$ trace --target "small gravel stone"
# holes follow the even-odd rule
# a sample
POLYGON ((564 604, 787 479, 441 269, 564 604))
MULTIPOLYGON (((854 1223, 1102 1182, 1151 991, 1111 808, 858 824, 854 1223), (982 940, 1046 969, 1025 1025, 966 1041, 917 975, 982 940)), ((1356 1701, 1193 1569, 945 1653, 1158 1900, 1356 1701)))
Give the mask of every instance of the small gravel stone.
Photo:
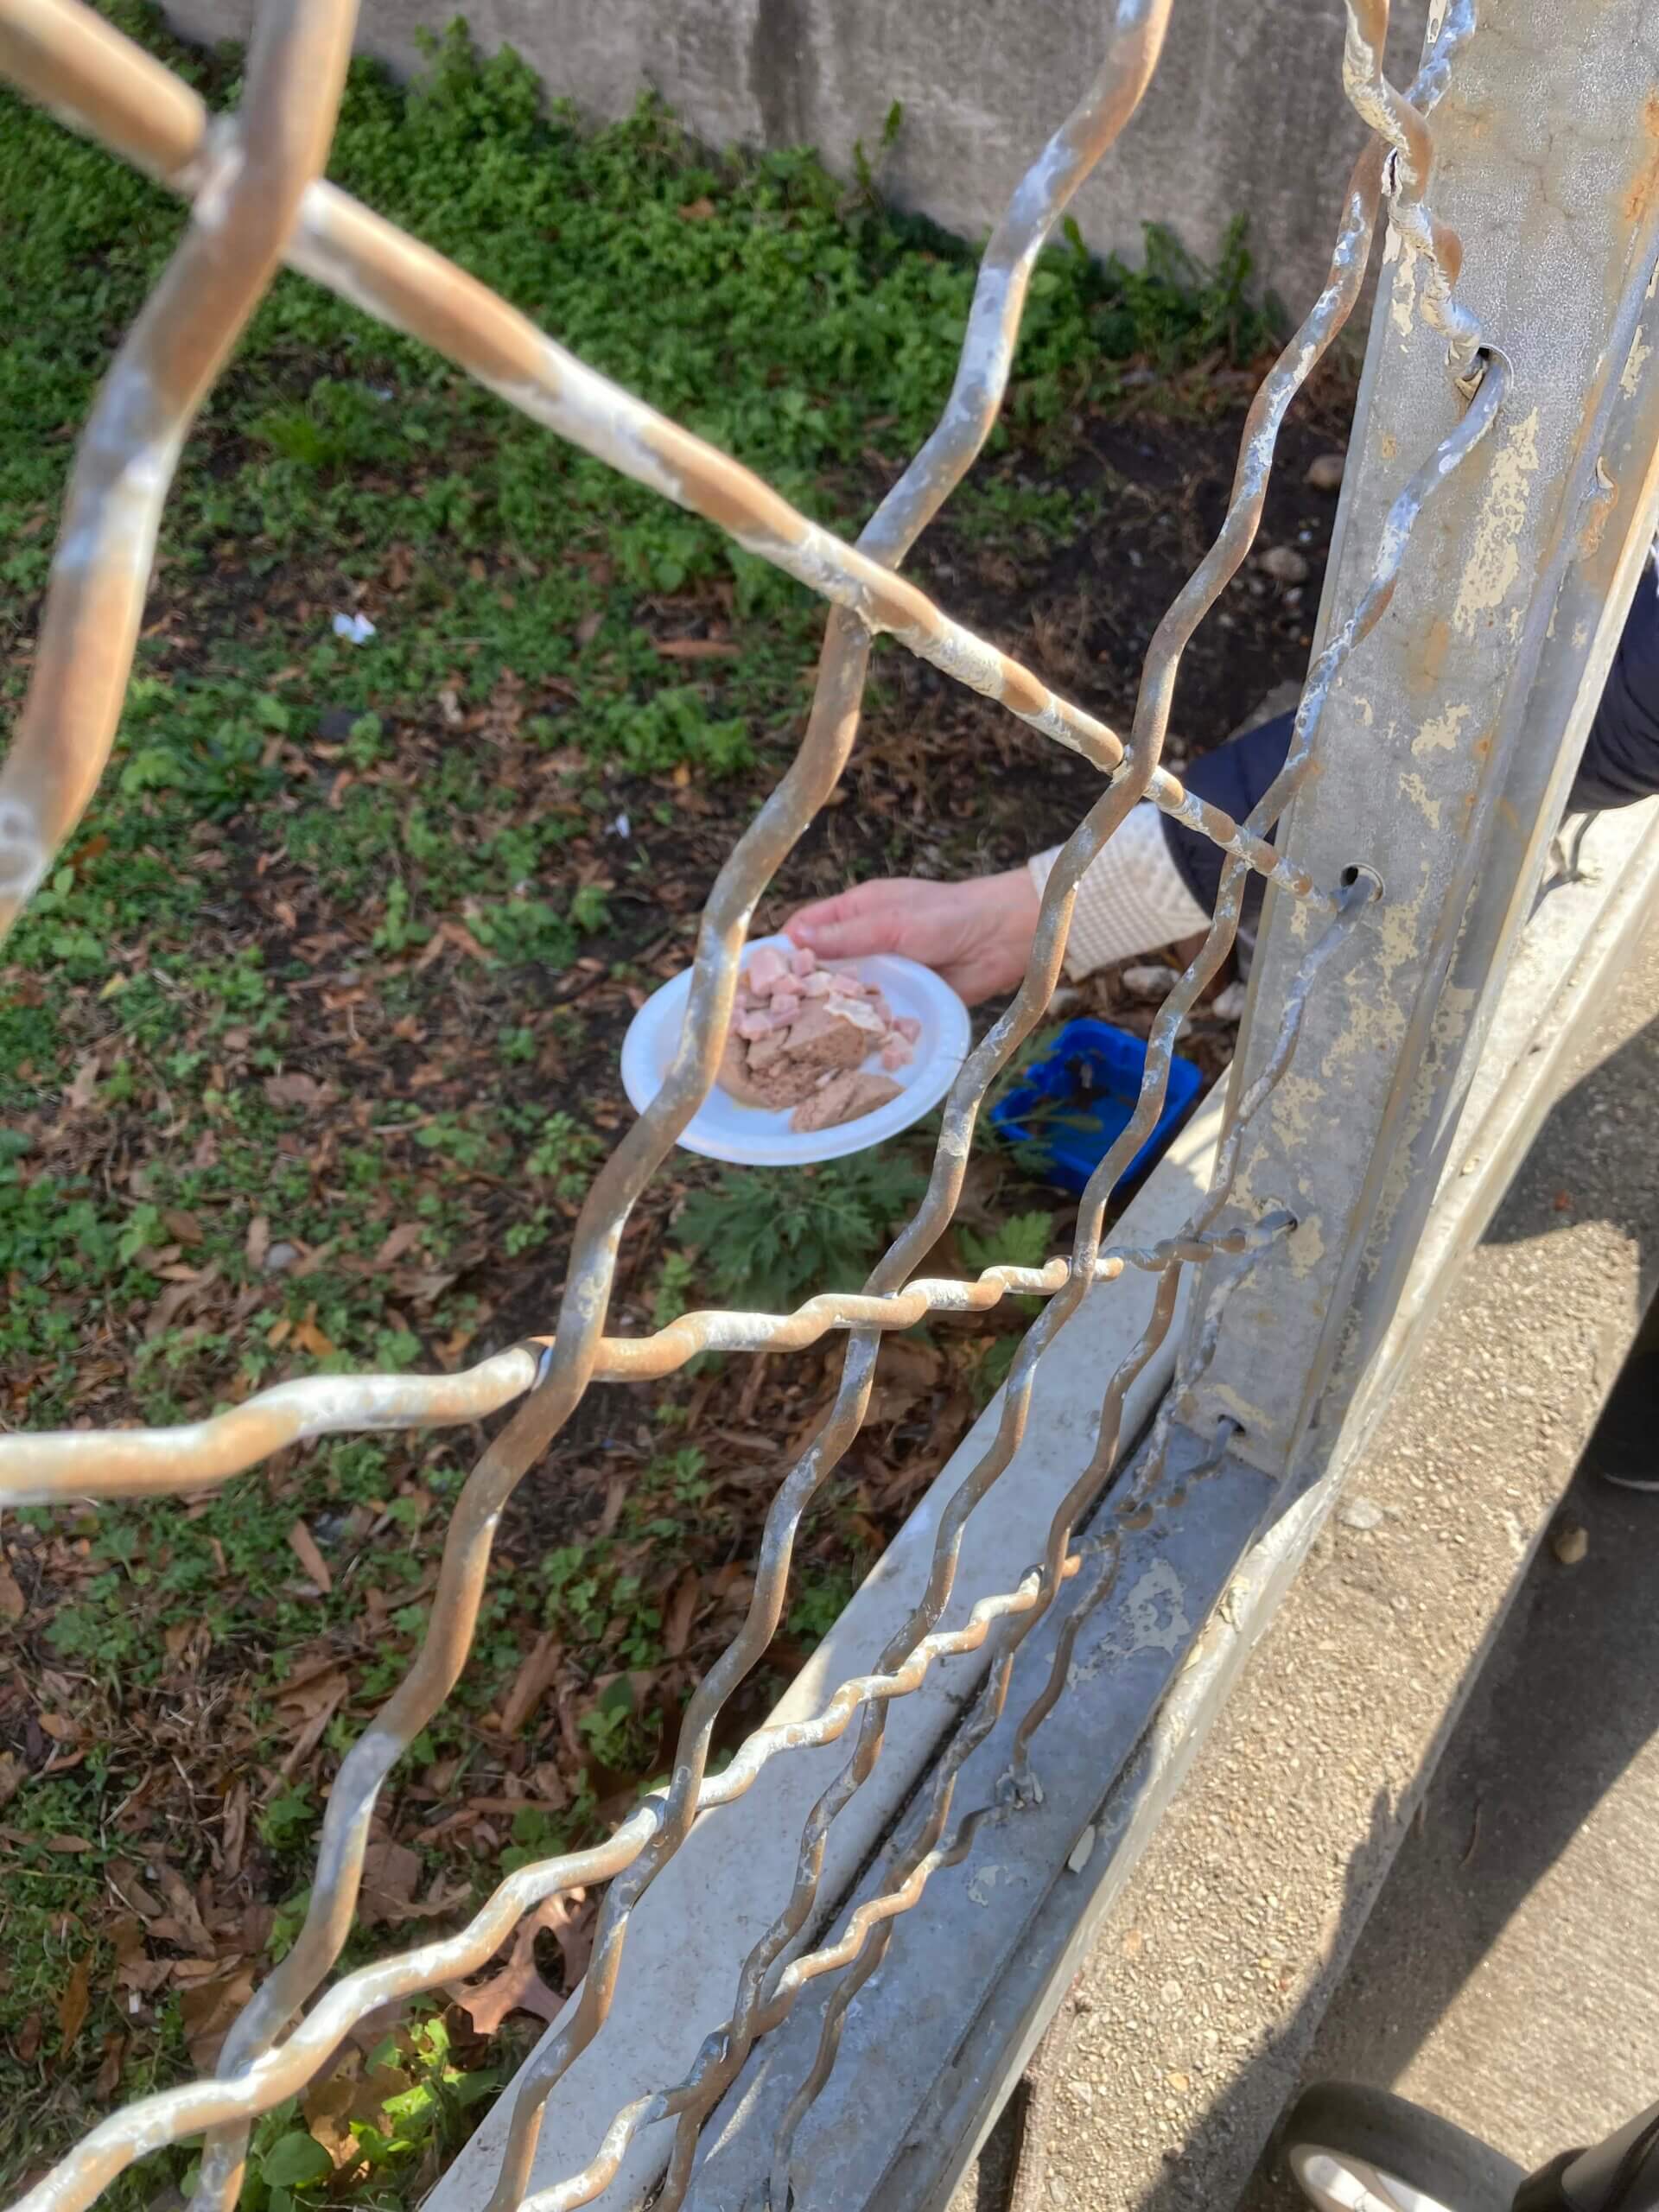
POLYGON ((1309 575, 1309 565, 1306 557, 1291 546, 1275 546, 1268 549, 1261 555, 1258 564, 1263 573, 1281 585, 1296 585, 1304 582, 1309 575))
POLYGON ((1345 471, 1345 454, 1333 452, 1318 455, 1306 470, 1305 480, 1311 488, 1325 492, 1334 492, 1340 488, 1345 471))

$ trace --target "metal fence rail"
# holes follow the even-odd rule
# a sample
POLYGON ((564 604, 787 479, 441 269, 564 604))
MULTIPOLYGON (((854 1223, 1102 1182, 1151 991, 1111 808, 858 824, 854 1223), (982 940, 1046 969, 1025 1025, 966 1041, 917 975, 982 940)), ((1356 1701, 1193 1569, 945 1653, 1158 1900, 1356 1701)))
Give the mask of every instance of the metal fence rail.
MULTIPOLYGON (((0 779, 0 931, 16 917, 93 796, 123 703, 161 506, 194 412, 281 261, 444 353, 514 407, 721 529, 831 603, 815 693, 798 757, 726 861, 702 912, 684 1028, 668 1080, 592 1183, 554 1330, 452 1377, 338 1376, 284 1384, 180 1429, 0 1437, 0 1498, 26 1503, 197 1491, 308 1435, 467 1421, 523 1400, 474 1469, 454 1510, 425 1641, 404 1679, 342 1763, 329 1800, 303 1930, 234 2025, 214 2078, 147 2096, 99 2125, 23 2200, 31 2212, 72 2212, 149 2150, 207 2133, 196 2203, 207 2212, 238 2196, 251 2120, 306 2082, 365 2013, 480 1966, 540 1903, 607 1880, 588 1979, 559 2031, 521 2075, 493 2206, 560 2212, 599 2195, 639 2126, 676 2120, 664 2206, 683 2200, 702 2127, 751 2050, 815 1978, 841 1974, 815 2063, 779 2136, 773 2203, 781 2209, 793 2130, 832 2068, 845 2011, 932 1876, 963 1856, 982 1810, 950 1825, 957 1770, 1004 1706, 1015 1653, 1074 1577, 1084 1584, 1067 1637, 1110 1589, 1125 1527, 1186 1492, 1165 1470, 1171 1424, 1206 1375, 1232 1288, 1296 1224, 1294 1200, 1237 1181, 1246 1138, 1294 1064, 1309 995, 1371 920, 1382 886, 1362 850, 1323 882, 1268 836, 1309 767, 1336 679, 1387 609, 1421 515, 1482 445, 1507 403, 1512 372, 1453 295, 1461 249, 1428 205, 1434 144, 1427 118, 1472 25, 1472 0, 1457 0, 1408 93, 1381 75, 1387 0, 1347 0, 1346 91, 1377 136, 1350 180, 1326 286, 1255 396, 1223 526, 1151 640, 1128 741, 945 613, 894 570, 977 455, 999 412, 1035 261, 1071 195, 1135 111, 1156 66, 1171 0, 1119 0, 1102 71, 1020 185, 982 264, 953 391, 938 427, 854 543, 808 522, 753 474, 591 371, 461 270, 320 179, 355 17, 354 0, 266 0, 238 116, 211 119, 194 94, 74 0, 0 0, 0 74, 189 199, 188 231, 111 370, 82 438, 46 601, 34 677, 0 779), (645 1339, 605 1334, 615 1262, 626 1217, 714 1083, 754 906, 849 762, 874 636, 882 632, 1100 768, 1103 787, 1050 873, 1026 979, 952 1085, 926 1194, 861 1295, 816 1296, 791 1316, 696 1313, 645 1339), (461 1933, 344 1977, 314 2003, 351 1929, 377 1794, 396 1761, 448 1695, 467 1656, 502 1506, 595 1381, 665 1376, 702 1351, 796 1350, 838 1328, 849 1337, 835 1405, 772 1497, 745 1624, 689 1700, 668 1787, 645 1801, 605 1843, 516 1872, 461 1933), (1425 259, 1424 312, 1442 333, 1464 412, 1396 497, 1378 534, 1368 584, 1310 674, 1284 772, 1243 824, 1190 795, 1160 761, 1182 652, 1253 543, 1286 410, 1354 308, 1385 193, 1406 250, 1425 259), (1039 1020, 1058 979, 1078 880, 1143 796, 1205 832, 1229 854, 1212 925, 1154 1021, 1135 1116, 1088 1185, 1070 1258, 962 1281, 914 1277, 956 1209, 986 1090, 1039 1020), (937 1311, 983 1309, 1013 1291, 1047 1298, 1012 1368, 996 1435, 943 1516, 925 1594, 868 1673, 843 1682, 811 1721, 756 1731, 718 1777, 707 1773, 715 1722, 779 1625, 796 1532, 864 1419, 883 1334, 937 1311), (702 1813, 734 1803, 772 1757, 852 1730, 853 1751, 804 1829, 794 1891, 738 1973, 729 2015, 683 2079, 619 2112, 601 2145, 570 2145, 565 2179, 531 2195, 531 2164, 548 2092, 606 2024, 634 1909, 702 1813), (1276 1009, 1275 1039, 1238 1102, 1210 1192, 1179 1236, 1147 1249, 1102 1249, 1107 1200, 1160 1116, 1178 1029, 1230 950, 1252 869, 1304 911, 1307 948, 1276 1009), (942 1632, 965 1522, 1007 1467, 1025 1427, 1038 1359, 1088 1298, 1131 1267, 1158 1277, 1152 1320, 1106 1389, 1098 1442, 1055 1516, 1042 1560, 1010 1590, 981 1597, 965 1628, 942 1632), (937 1770, 926 1815, 884 1892, 830 1945, 795 1955, 817 1913, 826 1835, 880 1759, 887 1704, 918 1688, 934 1661, 990 1641, 995 1653, 976 1718, 937 1770), (1082 1545, 1072 1530, 1117 1471, 1125 1395, 1171 1328, 1185 1266, 1206 1262, 1205 1300, 1141 1471, 1082 1545)), ((1019 1727, 1018 1780, 1028 1784, 1030 1741, 1063 1688, 1064 1656, 1019 1727)), ((1214 1426, 1218 1456, 1236 1424, 1214 1426)))

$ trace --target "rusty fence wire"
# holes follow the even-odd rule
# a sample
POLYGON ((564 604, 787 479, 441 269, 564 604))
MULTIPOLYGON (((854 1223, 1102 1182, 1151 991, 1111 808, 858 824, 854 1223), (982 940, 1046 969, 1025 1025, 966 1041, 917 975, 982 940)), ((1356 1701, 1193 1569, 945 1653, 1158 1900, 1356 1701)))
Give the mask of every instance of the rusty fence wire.
POLYGON ((366 2014, 481 1967, 536 1908, 571 1889, 607 1883, 588 1977, 557 2031, 520 2075, 492 2212, 563 2212, 600 2194, 640 2126, 675 2121, 663 2206, 683 2202, 704 2124, 753 2048, 815 1979, 840 1974, 817 2055, 778 2136, 772 2203, 783 2207, 794 2129, 831 2069, 846 2010, 934 1874, 960 1860, 989 1807, 950 1823, 957 1772, 1004 1707, 1017 1651, 1071 1583, 1078 1585, 1051 1677, 1020 1722, 1014 1787, 1033 1789, 1032 1738, 1063 1690, 1071 1641, 1113 1586, 1126 1516, 1173 1510, 1227 1447, 1223 1421, 1204 1465, 1177 1482, 1166 1471, 1172 1427, 1213 1351, 1224 1301, 1260 1250, 1295 1226, 1287 1206, 1234 1192, 1244 1133, 1293 1064, 1304 1009, 1381 890, 1360 852, 1338 883, 1320 884, 1269 836, 1316 753, 1326 698, 1346 659, 1385 613, 1420 514, 1483 441, 1504 404, 1510 370, 1455 298, 1459 241, 1431 213, 1432 110, 1472 21, 1472 0, 1456 0, 1408 92, 1382 74, 1389 0, 1346 0, 1345 92, 1376 135, 1349 180, 1325 286, 1255 396, 1224 524, 1152 638, 1127 740, 938 607, 896 569, 977 455, 999 413, 1036 258, 1075 191, 1133 115, 1157 66, 1172 0, 1116 0, 1103 64, 1077 106, 1025 175, 983 255, 952 391, 937 428, 853 543, 809 522, 753 474, 593 372, 469 275, 321 180, 354 25, 355 0, 264 0, 237 114, 223 117, 77 0, 0 0, 0 75, 188 199, 189 228, 114 360, 87 422, 72 475, 27 699, 0 774, 0 933, 10 926, 97 792, 129 677, 160 512, 193 416, 281 263, 440 351, 515 408, 723 531, 831 603, 810 710, 797 757, 721 868, 701 918, 689 1007, 668 1078, 591 1185, 554 1329, 453 1376, 339 1376, 289 1382, 179 1428, 0 1436, 0 1501, 24 1503, 198 1492, 309 1436, 469 1422, 514 1405, 454 1504, 425 1641, 404 1679, 341 1764, 327 1806, 303 1929, 231 2030, 214 2077, 145 2096, 99 2124, 22 2201, 30 2212, 75 2212, 149 2151, 205 2134, 196 2207, 215 2212, 238 2196, 251 2121, 307 2083, 366 2014), (605 1333, 615 1262, 627 1216, 714 1083, 754 907, 849 760, 874 636, 882 632, 1098 767, 1103 788, 1050 873, 1026 976, 950 1089, 926 1195, 860 1294, 817 1295, 790 1315, 696 1312, 644 1338, 605 1333), (831 1410, 772 1495, 746 1621, 687 1704, 670 1779, 600 1845, 518 1869, 460 1932, 326 1983, 352 1928, 377 1795, 394 1764, 449 1694, 467 1656, 502 1507, 595 1382, 664 1376, 702 1351, 786 1351, 846 1331, 843 1372, 831 1410), (1426 258, 1425 303, 1466 411, 1402 490, 1379 536, 1370 582, 1309 674, 1284 772, 1243 823, 1195 798, 1160 763, 1182 652, 1251 547, 1286 410, 1354 308, 1385 198, 1404 250, 1426 258), (1079 879, 1143 797, 1205 833, 1227 853, 1213 923, 1154 1021, 1135 1115, 1088 1184, 1070 1257, 957 1281, 915 1274, 953 1216, 987 1088, 1038 1024, 1058 979, 1079 879), (1010 1373, 995 1436, 943 1512, 925 1594, 868 1673, 842 1682, 812 1719, 755 1730, 720 1775, 707 1771, 715 1721, 779 1627, 798 1525, 861 1427, 884 1333, 936 1312, 981 1310, 1013 1294, 1046 1298, 1010 1373), (563 2179, 530 2193, 540 2119, 553 2085, 606 2025, 635 1907, 700 1815, 736 1803, 772 1758, 851 1737, 850 1754, 803 1828, 794 1891, 735 1974, 730 2010, 684 2078, 624 2107, 598 2145, 561 2145, 563 2179), (1208 1193, 1179 1234, 1148 1249, 1102 1248, 1107 1200, 1160 1115, 1176 1033, 1231 948, 1253 869, 1307 909, 1307 953, 1278 1014, 1275 1049, 1232 1114, 1208 1193), (1085 1300, 1131 1268, 1156 1279, 1149 1320, 1105 1390, 1097 1444, 1055 1514, 1042 1559, 1010 1590, 981 1595, 961 1628, 942 1630, 967 1519, 1008 1466, 1026 1427, 1038 1358, 1085 1300), (941 1759, 887 1887, 817 1950, 798 1951, 817 1917, 826 1837, 880 1756, 887 1706, 918 1688, 936 1661, 990 1644, 991 1667, 971 1718, 941 1759), (1225 1256, 1135 1471, 1119 1481, 1126 1397, 1173 1327, 1184 1268, 1225 1256))

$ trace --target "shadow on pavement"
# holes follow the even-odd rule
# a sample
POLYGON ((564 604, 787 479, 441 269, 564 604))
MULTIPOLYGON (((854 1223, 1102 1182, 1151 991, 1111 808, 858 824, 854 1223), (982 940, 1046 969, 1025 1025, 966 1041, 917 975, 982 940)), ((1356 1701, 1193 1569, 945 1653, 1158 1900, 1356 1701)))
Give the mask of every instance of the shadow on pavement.
MULTIPOLYGON (((1659 1730, 1659 1497, 1613 1488, 1602 1471, 1659 1476, 1659 1307, 1652 1305, 1579 1467, 1555 1529, 1581 1526, 1588 1540, 1582 1562, 1567 1568, 1548 1542, 1537 1553, 1370 1917, 1363 1905, 1391 1808, 1379 1799, 1370 1834, 1350 1860, 1349 1897, 1330 1940, 1336 1956, 1356 1943, 1348 1971, 1325 2017, 1303 2078, 1342 2075, 1387 2087, 1399 2081, 1536 1885, 1659 1730)), ((1488 1236, 1493 1243, 1537 1239, 1570 1221, 1604 1217, 1627 1224, 1633 1211, 1610 1185, 1622 1147, 1611 1135, 1631 1098, 1659 1089, 1659 1024, 1649 1026, 1580 1082, 1557 1105, 1488 1236), (1569 1190, 1560 1184, 1563 1157, 1578 1161, 1569 1190)), ((1189 2136, 1186 2156, 1138 2201, 1139 2212, 1192 2212, 1195 2177, 1227 2162, 1206 2153, 1231 2139, 1259 2098, 1249 2094, 1259 2069, 1281 2079, 1313 2024, 1296 2015, 1217 2099, 1189 2136)), ((1554 2147, 1600 2133, 1573 2112, 1567 2084, 1537 2081, 1516 2085, 1516 2101, 1541 2114, 1554 2091, 1563 2107, 1545 2126, 1554 2147)), ((1658 1903, 1640 1912, 1614 1881, 1601 1903, 1612 1942, 1659 1945, 1658 1903)), ((1303 2201, 1274 2171, 1270 2152, 1243 2198, 1243 2212, 1276 2212, 1303 2201)), ((1618 1980, 1602 1973, 1560 1999, 1609 2008, 1608 2039, 1619 2034, 1618 1980)), ((1643 1297, 1654 1299, 1659 1250, 1641 1255, 1643 1297)))

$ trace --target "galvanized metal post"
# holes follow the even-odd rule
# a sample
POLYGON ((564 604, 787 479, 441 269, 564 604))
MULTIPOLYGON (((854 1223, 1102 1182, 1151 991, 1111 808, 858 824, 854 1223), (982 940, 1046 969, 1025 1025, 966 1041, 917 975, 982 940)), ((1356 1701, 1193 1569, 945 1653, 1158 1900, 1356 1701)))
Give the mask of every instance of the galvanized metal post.
MULTIPOLYGON (((1370 867, 1383 884, 1339 986, 1311 1001, 1295 1069, 1248 1134, 1236 1188, 1252 1204, 1289 1205, 1300 1224, 1230 1302, 1211 1373, 1184 1414, 1200 1432, 1223 1411, 1242 1423, 1234 1451, 1268 1472, 1309 1474, 1327 1460, 1389 1323, 1446 1160, 1493 998, 1527 909, 1654 524, 1659 386, 1651 292, 1659 241, 1659 22, 1643 0, 1486 0, 1435 122, 1434 210, 1464 240, 1458 296, 1511 365, 1511 385, 1483 452, 1438 501, 1432 529, 1419 529, 1389 613, 1338 677, 1325 715, 1315 764, 1286 833, 1321 880, 1370 867)), ((1423 312, 1433 270, 1391 231, 1318 642, 1335 635, 1367 587, 1389 503, 1455 421, 1462 401, 1444 374, 1446 340, 1423 312)), ((1233 1086, 1239 1096, 1270 1051, 1276 1009, 1306 947, 1306 919, 1270 893, 1233 1086)))

